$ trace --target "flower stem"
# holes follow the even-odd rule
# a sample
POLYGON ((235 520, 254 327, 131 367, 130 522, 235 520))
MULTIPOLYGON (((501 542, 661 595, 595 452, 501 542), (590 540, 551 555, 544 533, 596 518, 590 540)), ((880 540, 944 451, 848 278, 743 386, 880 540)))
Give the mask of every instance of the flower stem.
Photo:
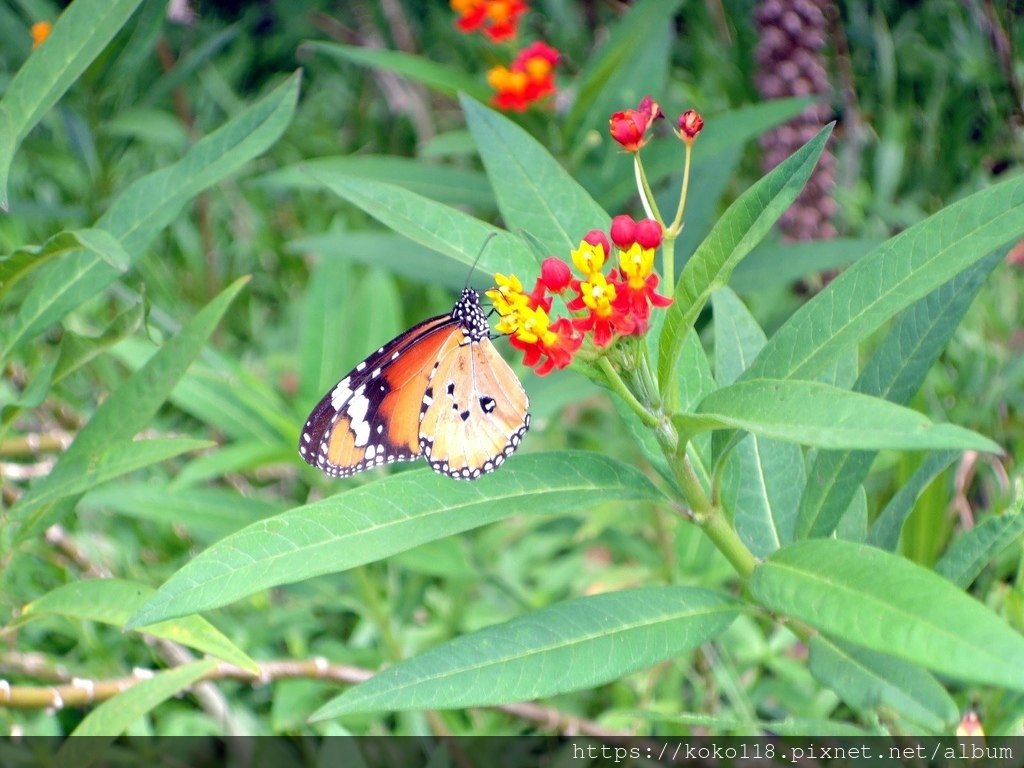
POLYGON ((674 256, 675 236, 666 234, 661 244, 662 254, 662 270, 664 277, 663 294, 669 298, 674 297, 676 279, 674 265, 674 256))
POLYGON ((648 181, 638 152, 633 154, 634 160, 634 169, 638 190, 647 216, 656 220, 664 226, 664 221, 661 215, 648 181))
POLYGON ((683 183, 676 215, 669 229, 673 236, 677 235, 681 228, 682 219, 688 194, 688 190, 691 166, 692 152, 692 144, 687 143, 685 147, 686 152, 685 157, 683 183))
POLYGON ((660 424, 659 418, 646 409, 629 389, 606 357, 598 359, 597 365, 605 375, 606 383, 609 388, 623 399, 647 427, 654 428, 660 424))

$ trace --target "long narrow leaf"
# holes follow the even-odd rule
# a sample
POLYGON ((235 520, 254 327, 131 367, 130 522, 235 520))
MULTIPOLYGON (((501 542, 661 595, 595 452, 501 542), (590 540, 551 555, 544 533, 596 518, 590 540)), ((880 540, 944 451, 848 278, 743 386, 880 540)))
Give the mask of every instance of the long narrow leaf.
POLYGON ((148 424, 169 395, 175 384, 201 350, 228 306, 249 279, 241 278, 226 289, 191 320, 144 365, 110 395, 78 434, 74 441, 47 476, 35 484, 9 512, 5 524, 22 523, 16 540, 20 541, 33 532, 33 527, 23 524, 30 514, 34 520, 40 520, 50 504, 40 506, 36 499, 52 495, 52 489, 74 481, 83 466, 88 466, 92 459, 116 444, 128 441, 148 424))
MULTIPOLYGON (((277 140, 292 119, 297 99, 300 78, 298 72, 263 99, 196 143, 181 160, 171 166, 149 174, 126 187, 95 225, 115 236, 134 261, 141 257, 155 236, 176 218, 184 206, 202 190, 220 181, 263 152, 277 140)), ((60 320, 66 313, 95 296, 119 276, 120 272, 102 259, 88 252, 75 252, 37 270, 33 280, 33 287, 24 300, 0 357, 0 363, 7 359, 21 344, 60 320)))
MULTIPOLYGON (((853 385, 853 390, 905 405, 921 385, 927 372, 945 346, 993 269, 1002 262, 1002 251, 995 251, 968 268, 908 308, 895 323, 869 360, 853 385)), ((866 477, 876 455, 868 451, 822 451, 817 454, 809 473, 796 523, 796 539, 829 536, 866 477)))
POLYGON ((471 483, 459 483, 429 471, 405 472, 253 524, 214 545, 172 576, 128 623, 128 629, 216 607, 271 587, 374 562, 419 545, 518 514, 562 514, 599 502, 617 499, 662 500, 663 496, 642 473, 600 455, 577 452, 552 452, 513 457, 497 475, 487 475, 471 483))
POLYGON ((507 118, 463 95, 461 101, 465 114, 496 196, 505 225, 510 231, 523 230, 538 241, 547 253, 565 257, 592 228, 607 229, 611 219, 586 191, 539 142, 507 118))
POLYGON ((957 679, 1024 691, 1024 637, 993 612, 933 572, 896 555, 869 546, 836 540, 818 539, 796 543, 780 550, 756 567, 748 585, 752 596, 768 609, 789 615, 837 638, 882 653, 891 654, 957 679))
POLYGON ((831 131, 830 125, 771 172, 743 193, 725 212, 685 266, 677 284, 675 302, 668 310, 661 338, 658 374, 661 391, 669 397, 684 338, 686 334, 713 291, 727 284, 736 265, 763 237, 799 193, 817 162, 831 131))
POLYGON ((44 44, 35 51, 8 84, 0 105, 0 208, 7 210, 7 181, 11 163, 21 141, 102 51, 139 5, 140 0, 76 0, 61 15, 44 44))
POLYGON ((1001 453, 999 446, 981 435, 951 424, 935 424, 917 412, 880 399, 840 389, 818 382, 757 379, 738 383, 716 390, 703 399, 692 414, 680 414, 672 419, 682 433, 688 436, 709 429, 741 429, 756 434, 811 446, 829 448, 922 450, 944 448, 973 449, 1001 453))
POLYGON ((649 587, 568 600, 460 638, 392 667, 334 699, 311 716, 314 721, 354 712, 446 709, 517 702, 592 687, 671 658, 680 656, 723 632, 741 611, 741 604, 723 595, 692 587, 649 587))
MULTIPOLYGON (((153 587, 125 580, 108 578, 81 580, 62 585, 25 606, 22 611, 22 620, 49 614, 54 614, 82 620, 95 621, 120 627, 154 592, 153 587)), ((258 666, 203 617, 189 616, 140 628, 141 632, 173 641, 257 673, 258 666)))

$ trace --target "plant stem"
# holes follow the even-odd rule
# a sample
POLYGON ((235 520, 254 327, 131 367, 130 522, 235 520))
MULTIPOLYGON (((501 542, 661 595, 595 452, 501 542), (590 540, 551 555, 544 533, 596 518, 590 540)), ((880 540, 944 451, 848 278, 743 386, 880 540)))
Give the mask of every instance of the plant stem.
POLYGON ((678 206, 676 215, 670 227, 668 228, 673 237, 678 234, 681 229, 682 219, 688 194, 688 190, 690 174, 692 154, 692 144, 687 143, 685 147, 686 151, 685 157, 683 182, 678 206))
POLYGON ((661 215, 651 189, 640 159, 638 152, 634 154, 634 167, 637 184, 641 199, 648 217, 656 220, 664 226, 664 221, 661 215))
POLYGON ((661 245, 662 253, 662 269, 664 277, 664 284, 662 289, 665 296, 673 299, 674 295, 676 279, 674 265, 674 254, 675 236, 671 236, 666 233, 661 245))
POLYGON ((656 428, 660 422, 659 418, 646 409, 629 389, 606 357, 601 357, 597 364, 605 375, 607 386, 624 400, 647 427, 656 428))

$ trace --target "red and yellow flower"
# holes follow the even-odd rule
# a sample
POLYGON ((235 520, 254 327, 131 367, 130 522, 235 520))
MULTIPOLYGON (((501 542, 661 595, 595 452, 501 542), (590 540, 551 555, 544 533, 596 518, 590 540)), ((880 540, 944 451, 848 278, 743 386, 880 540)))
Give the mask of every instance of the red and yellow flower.
POLYGON ((619 246, 618 267, 605 274, 603 270, 610 256, 608 237, 601 230, 591 230, 571 253, 571 261, 583 278, 572 278, 570 266, 560 259, 550 256, 541 264, 541 273, 531 293, 525 293, 521 282, 513 275, 496 275, 496 288, 487 292, 501 318, 496 330, 510 336, 513 347, 524 352, 524 364, 535 368, 538 375, 545 375, 555 368, 561 369, 570 364, 586 338, 597 349, 609 348, 619 337, 645 334, 649 326, 651 307, 667 307, 673 300, 656 293, 659 277, 653 272, 655 251, 661 242, 662 228, 658 222, 651 220, 636 221, 621 215, 612 224, 612 240, 619 246), (567 290, 566 306, 574 315, 570 318, 550 319, 552 300, 547 294, 564 294, 567 290))
POLYGON ((451 7, 460 16, 456 22, 456 28, 467 34, 480 30, 492 41, 499 42, 513 38, 517 35, 519 19, 530 9, 525 0, 450 0, 451 7))
POLYGON ((542 42, 536 42, 521 51, 509 67, 497 66, 489 70, 487 77, 489 84, 495 89, 496 93, 492 100, 493 105, 505 110, 524 111, 533 103, 555 92, 554 69, 560 58, 560 52, 542 42))

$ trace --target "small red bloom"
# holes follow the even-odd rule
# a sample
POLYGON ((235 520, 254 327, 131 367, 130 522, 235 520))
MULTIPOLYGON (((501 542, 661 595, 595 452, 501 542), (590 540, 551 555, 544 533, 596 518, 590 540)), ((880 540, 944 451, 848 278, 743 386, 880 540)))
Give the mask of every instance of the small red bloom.
POLYGON ((540 280, 550 292, 560 294, 569 286, 571 278, 571 271, 569 266, 563 261, 554 257, 545 258, 541 265, 541 276, 540 280))
POLYGON ((612 241, 620 248, 624 250, 629 248, 632 244, 636 242, 636 231, 637 225, 631 217, 625 214, 617 216, 613 219, 610 232, 612 241))
POLYGON ((678 119, 678 124, 679 130, 677 134, 685 143, 692 144, 702 130, 704 123, 702 116, 695 110, 691 109, 683 113, 678 119))
POLYGON ((572 362, 574 354, 582 344, 582 336, 578 335, 571 322, 566 317, 549 324, 546 314, 539 313, 532 319, 527 319, 521 332, 514 334, 510 337, 510 345, 524 353, 524 366, 535 368, 536 375, 545 376, 554 368, 563 369, 572 362))
POLYGON ((635 242, 639 244, 643 249, 657 249, 661 244, 663 232, 661 224, 655 220, 647 218, 637 222, 635 229, 635 242))
POLYGON ((613 138, 628 152, 637 152, 646 143, 645 134, 652 121, 665 117, 658 104, 648 95, 641 101, 636 110, 628 110, 615 112, 610 119, 610 131, 613 138))

